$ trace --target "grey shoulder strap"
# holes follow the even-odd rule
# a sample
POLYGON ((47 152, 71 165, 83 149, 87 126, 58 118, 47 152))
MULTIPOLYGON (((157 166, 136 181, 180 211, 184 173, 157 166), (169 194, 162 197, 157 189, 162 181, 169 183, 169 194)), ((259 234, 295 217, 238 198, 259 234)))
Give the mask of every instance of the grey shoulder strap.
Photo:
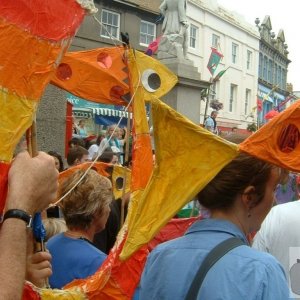
POLYGON ((222 242, 213 248, 208 254, 205 258, 203 262, 200 266, 192 283, 185 298, 185 300, 196 300, 203 281, 206 275, 213 265, 222 257, 231 250, 237 247, 245 244, 241 239, 234 237, 226 240, 222 242))

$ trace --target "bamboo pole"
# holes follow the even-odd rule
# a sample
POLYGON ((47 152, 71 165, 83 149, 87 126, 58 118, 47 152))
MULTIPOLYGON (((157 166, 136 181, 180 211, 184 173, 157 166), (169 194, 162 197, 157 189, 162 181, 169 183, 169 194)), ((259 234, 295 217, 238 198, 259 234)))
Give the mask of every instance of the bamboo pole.
MULTIPOLYGON (((124 170, 124 174, 123 179, 124 177, 122 194, 121 203, 121 212, 120 229, 124 223, 125 219, 125 211, 126 199, 125 199, 127 180, 127 173, 125 167, 124 170)), ((126 139, 125 146, 125 150, 124 163, 127 167, 128 166, 129 154, 129 146, 130 128, 130 112, 128 112, 128 116, 127 123, 125 141, 126 139)))
POLYGON ((32 157, 34 157, 38 155, 37 144, 37 140, 36 125, 36 121, 35 119, 32 123, 31 130, 30 143, 31 145, 32 157))
MULTIPOLYGON (((28 138, 27 143, 29 152, 32 158, 38 155, 37 138, 37 133, 36 120, 34 117, 34 119, 31 126, 28 130, 28 138)), ((47 251, 43 240, 42 239, 39 241, 34 241, 34 251, 37 252, 44 251, 42 252, 47 251)), ((49 281, 47 277, 45 280, 45 288, 50 288, 49 281)), ((46 211, 41 212, 41 218, 47 218, 46 211)))

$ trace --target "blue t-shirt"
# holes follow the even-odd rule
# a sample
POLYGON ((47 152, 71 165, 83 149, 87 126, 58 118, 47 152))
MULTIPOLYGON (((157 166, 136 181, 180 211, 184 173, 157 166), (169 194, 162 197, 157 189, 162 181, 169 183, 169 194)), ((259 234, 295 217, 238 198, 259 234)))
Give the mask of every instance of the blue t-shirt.
MULTIPOLYGON (((194 223, 183 237, 162 244, 155 248, 149 256, 141 279, 140 286, 138 291, 140 300, 171 300, 184 300, 187 292, 196 273, 204 258, 212 248, 226 239, 235 236, 247 242, 243 233, 239 230, 237 226, 224 220, 206 219, 194 223)), ((277 260, 272 256, 266 253, 260 252, 246 245, 242 245, 234 249, 221 258, 210 270, 207 274, 204 280, 197 299, 214 300, 220 299, 225 300, 240 300, 244 299, 251 300, 275 300, 289 299, 289 292, 283 269, 277 260)))
POLYGON ((95 273, 106 259, 106 255, 86 240, 69 238, 62 233, 49 239, 47 243, 47 247, 52 256, 52 262, 51 260, 53 274, 49 279, 49 281, 51 288, 61 288, 75 279, 83 279, 95 273))
POLYGON ((214 132, 216 128, 215 127, 215 123, 212 117, 209 116, 205 121, 204 126, 205 128, 213 132, 214 132))

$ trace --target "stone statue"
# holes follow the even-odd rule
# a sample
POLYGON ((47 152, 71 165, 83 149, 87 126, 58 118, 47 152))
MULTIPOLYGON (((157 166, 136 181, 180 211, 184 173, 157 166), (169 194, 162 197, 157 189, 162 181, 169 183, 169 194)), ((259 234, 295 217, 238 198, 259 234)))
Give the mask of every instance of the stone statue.
POLYGON ((158 52, 158 59, 169 58, 180 58, 178 59, 186 58, 188 45, 188 26, 189 26, 186 15, 187 0, 163 0, 163 1, 159 8, 164 17, 164 19, 162 27, 163 35, 159 45, 158 52))

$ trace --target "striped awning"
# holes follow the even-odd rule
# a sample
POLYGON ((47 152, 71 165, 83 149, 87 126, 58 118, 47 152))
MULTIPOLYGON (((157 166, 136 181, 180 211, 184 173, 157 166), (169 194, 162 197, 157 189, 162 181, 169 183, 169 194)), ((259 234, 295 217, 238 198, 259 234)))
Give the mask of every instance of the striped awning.
MULTIPOLYGON (((94 115, 108 116, 117 117, 123 117, 128 118, 129 113, 124 111, 107 108, 91 108, 94 115)), ((132 113, 130 113, 130 118, 132 118, 132 113)))

